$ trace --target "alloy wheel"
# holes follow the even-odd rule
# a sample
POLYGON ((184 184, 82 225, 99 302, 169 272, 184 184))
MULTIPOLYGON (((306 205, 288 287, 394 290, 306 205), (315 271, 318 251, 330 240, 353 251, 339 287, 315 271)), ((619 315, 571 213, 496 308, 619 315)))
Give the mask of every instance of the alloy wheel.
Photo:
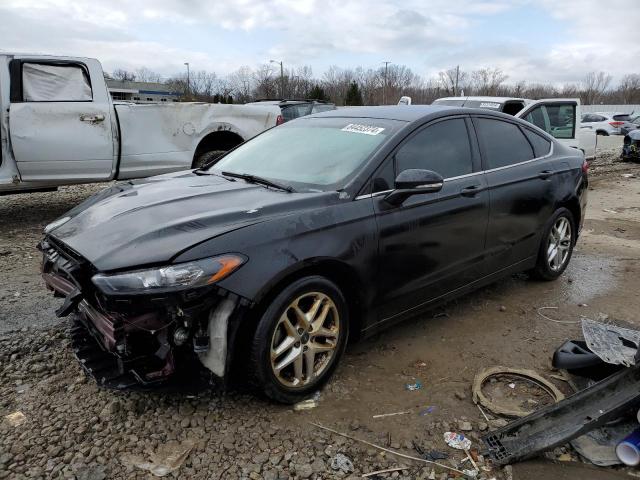
POLYGON ((572 229, 570 221, 566 217, 562 216, 556 220, 549 234, 547 249, 547 261, 550 269, 554 271, 558 271, 566 264, 570 251, 572 239, 572 229))
POLYGON ((340 319, 337 307, 329 296, 320 292, 307 292, 294 299, 280 316, 272 337, 270 351, 270 356, 272 371, 279 382, 286 387, 293 388, 303 387, 320 377, 330 364, 339 343, 340 327, 340 319))

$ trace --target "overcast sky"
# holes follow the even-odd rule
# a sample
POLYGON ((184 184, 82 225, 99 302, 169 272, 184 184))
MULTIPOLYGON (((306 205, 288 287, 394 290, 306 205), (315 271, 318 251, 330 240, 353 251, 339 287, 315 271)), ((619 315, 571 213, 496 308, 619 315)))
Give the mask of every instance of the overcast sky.
POLYGON ((283 60, 286 68, 309 64, 318 77, 328 66, 378 68, 384 60, 407 65, 416 73, 426 77, 457 64, 465 71, 487 66, 502 68, 509 76, 509 82, 519 81, 564 83, 578 81, 590 70, 604 70, 618 80, 623 73, 640 73, 640 0, 264 0, 91 0, 0 0, 0 51, 56 54, 97 57, 108 72, 118 68, 134 69, 145 66, 166 76, 185 70, 183 62, 190 62, 192 70, 205 69, 223 75, 243 65, 254 66, 272 59, 283 60))

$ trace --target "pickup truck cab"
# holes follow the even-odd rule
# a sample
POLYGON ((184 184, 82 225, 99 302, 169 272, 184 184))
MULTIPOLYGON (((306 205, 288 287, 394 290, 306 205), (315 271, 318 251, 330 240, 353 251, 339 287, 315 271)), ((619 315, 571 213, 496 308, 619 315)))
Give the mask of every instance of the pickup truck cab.
POLYGON ((140 105, 129 103, 112 102, 104 80, 103 70, 98 60, 90 58, 0 54, 0 193, 9 193, 55 187, 59 185, 139 178, 197 167, 263 131, 276 125, 279 109, 252 106, 197 103, 183 103, 140 105))
POLYGON ((581 123, 581 104, 579 98, 564 98, 533 100, 521 98, 481 96, 470 96, 468 97, 446 97, 435 100, 432 105, 440 105, 479 108, 502 112, 525 120, 535 125, 553 136, 563 144, 581 150, 587 160, 595 159, 597 139, 594 131, 581 123))

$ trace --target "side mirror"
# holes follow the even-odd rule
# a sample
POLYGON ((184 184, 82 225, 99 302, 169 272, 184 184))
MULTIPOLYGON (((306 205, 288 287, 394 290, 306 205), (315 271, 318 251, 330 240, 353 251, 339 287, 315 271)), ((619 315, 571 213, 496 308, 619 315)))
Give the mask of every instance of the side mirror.
POLYGON ((392 205, 400 205, 409 197, 416 194, 433 193, 441 190, 444 181, 441 175, 430 170, 416 169, 409 169, 401 172, 397 177, 395 181, 395 189, 385 196, 383 200, 392 205))

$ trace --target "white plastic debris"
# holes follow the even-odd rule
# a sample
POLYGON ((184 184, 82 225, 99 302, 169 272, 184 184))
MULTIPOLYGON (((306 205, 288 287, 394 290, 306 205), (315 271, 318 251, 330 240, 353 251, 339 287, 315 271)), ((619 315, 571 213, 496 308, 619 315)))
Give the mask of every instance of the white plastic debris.
POLYGON ((444 432, 444 439, 447 444, 448 445, 453 448, 466 451, 471 448, 471 441, 462 434, 460 434, 453 432, 444 432))
POLYGON ((162 477, 178 470, 184 462, 195 445, 193 441, 188 440, 183 442, 169 442, 158 447, 157 451, 147 459, 140 456, 129 454, 124 454, 121 458, 121 462, 126 466, 134 466, 143 470, 147 470, 157 477, 162 477))
POLYGON ((4 417, 8 424, 13 427, 16 427, 20 425, 26 421, 26 417, 22 412, 18 411, 15 412, 10 414, 9 414, 4 417))
POLYGON ((337 453, 335 457, 332 458, 330 466, 334 470, 338 470, 344 473, 350 473, 354 471, 354 466, 352 462, 348 457, 341 453, 337 453))

